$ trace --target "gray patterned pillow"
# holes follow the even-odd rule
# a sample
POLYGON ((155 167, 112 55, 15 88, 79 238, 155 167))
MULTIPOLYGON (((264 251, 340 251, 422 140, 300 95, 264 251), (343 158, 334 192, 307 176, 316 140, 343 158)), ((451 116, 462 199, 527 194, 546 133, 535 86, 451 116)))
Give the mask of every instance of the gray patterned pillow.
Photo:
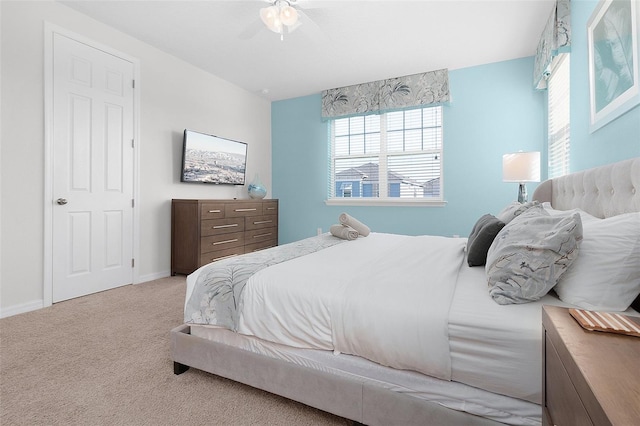
POLYGON ((536 209, 530 209, 516 217, 500 231, 488 251, 486 269, 490 295, 499 304, 525 303, 539 299, 550 291, 577 256, 580 243, 582 239, 582 223, 579 213, 568 216, 550 216, 547 212, 536 209))
POLYGON ((515 201, 508 205, 500 212, 495 216, 500 220, 506 224, 507 224, 511 221, 516 217, 532 208, 538 209, 538 211, 542 210, 542 206, 538 201, 534 201, 522 203, 515 201))

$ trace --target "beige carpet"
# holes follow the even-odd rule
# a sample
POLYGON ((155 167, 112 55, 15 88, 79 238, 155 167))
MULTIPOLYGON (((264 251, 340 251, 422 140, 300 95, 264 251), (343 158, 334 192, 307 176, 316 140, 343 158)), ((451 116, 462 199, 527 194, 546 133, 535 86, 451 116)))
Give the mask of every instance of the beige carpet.
POLYGON ((51 307, 0 320, 0 422, 1 426, 18 425, 316 425, 351 425, 349 421, 280 397, 225 379, 193 369, 179 376, 173 375, 173 365, 169 355, 169 331, 181 323, 185 281, 184 277, 172 277, 138 285, 132 285, 56 304, 51 307))

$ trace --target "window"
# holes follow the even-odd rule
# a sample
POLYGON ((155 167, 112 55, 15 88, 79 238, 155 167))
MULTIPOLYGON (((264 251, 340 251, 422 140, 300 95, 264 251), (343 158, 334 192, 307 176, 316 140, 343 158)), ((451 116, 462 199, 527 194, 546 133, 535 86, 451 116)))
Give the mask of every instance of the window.
POLYGON ((400 202, 407 203, 419 201, 426 202, 442 201, 442 106, 437 106, 384 113, 380 115, 357 116, 332 120, 330 140, 329 202, 345 198, 365 204, 369 201, 388 203, 400 202))
POLYGON ((561 176, 569 173, 570 150, 570 62, 568 53, 557 57, 556 61, 553 65, 551 74, 548 81, 548 177, 551 178, 561 176))

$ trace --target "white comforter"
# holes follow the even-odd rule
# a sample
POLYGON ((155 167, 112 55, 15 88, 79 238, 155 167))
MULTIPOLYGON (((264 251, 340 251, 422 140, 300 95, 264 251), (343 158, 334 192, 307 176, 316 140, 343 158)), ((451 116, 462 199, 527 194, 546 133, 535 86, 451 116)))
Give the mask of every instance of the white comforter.
POLYGON ((413 370, 446 380, 451 380, 451 365, 448 337, 448 315, 459 271, 463 261, 466 240, 432 236, 408 236, 373 233, 368 236, 269 267, 258 272, 249 279, 244 290, 238 332, 295 347, 326 349, 357 355, 394 368, 413 370))

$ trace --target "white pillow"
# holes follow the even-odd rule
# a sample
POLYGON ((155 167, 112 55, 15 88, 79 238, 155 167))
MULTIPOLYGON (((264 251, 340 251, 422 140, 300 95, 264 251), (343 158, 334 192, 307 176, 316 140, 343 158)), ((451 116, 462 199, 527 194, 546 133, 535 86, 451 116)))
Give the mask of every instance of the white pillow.
POLYGON ((600 219, 588 213, 581 209, 577 208, 570 210, 558 210, 553 208, 549 202, 543 202, 542 205, 543 209, 552 216, 571 216, 575 213, 579 213, 583 224, 587 221, 592 220, 600 220, 600 219))
POLYGON ((609 311, 625 311, 640 293, 640 213, 629 213, 609 218, 583 222, 583 239, 578 257, 561 278, 554 288, 561 300, 585 309, 609 311))

